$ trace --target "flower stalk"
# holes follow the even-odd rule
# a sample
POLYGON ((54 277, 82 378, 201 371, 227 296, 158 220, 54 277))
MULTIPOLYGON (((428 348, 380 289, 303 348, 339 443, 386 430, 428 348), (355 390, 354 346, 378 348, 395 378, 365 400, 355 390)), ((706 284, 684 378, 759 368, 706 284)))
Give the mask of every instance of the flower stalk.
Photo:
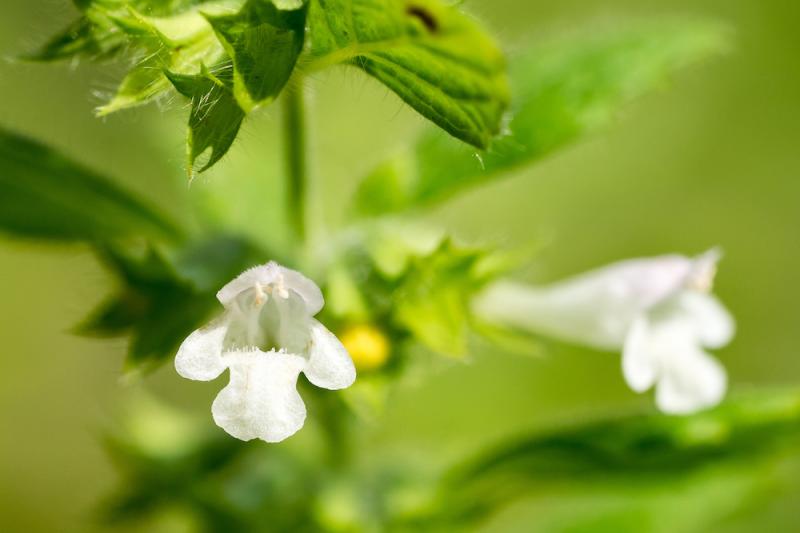
POLYGON ((287 89, 285 93, 283 115, 284 153, 287 176, 287 214, 296 239, 302 242, 306 240, 306 207, 307 179, 307 147, 305 131, 305 95, 301 83, 287 89))

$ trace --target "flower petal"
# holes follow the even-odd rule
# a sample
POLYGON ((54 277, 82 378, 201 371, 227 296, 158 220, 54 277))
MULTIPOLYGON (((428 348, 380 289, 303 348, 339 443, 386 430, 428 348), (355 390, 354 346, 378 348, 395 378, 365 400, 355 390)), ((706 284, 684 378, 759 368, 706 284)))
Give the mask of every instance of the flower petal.
POLYGON ((622 261, 545 287, 536 287, 501 281, 490 286, 474 303, 474 311, 488 321, 497 321, 538 333, 549 335, 566 341, 581 343, 597 348, 614 350, 622 348, 628 333, 635 319, 648 309, 666 300, 681 290, 691 269, 692 261, 684 256, 668 255, 654 258, 622 261))
POLYGON ((324 299, 321 291, 316 283, 299 272, 279 266, 286 288, 294 290, 302 297, 305 302, 310 315, 314 315, 320 312, 324 305, 324 299))
POLYGON ((268 442, 279 442, 292 435, 303 426, 306 415, 305 405, 296 390, 296 383, 299 373, 305 365, 305 359, 296 355, 272 351, 266 352, 256 350, 226 353, 230 369, 230 382, 218 395, 212 404, 212 413, 216 424, 233 436, 245 441, 258 438, 268 442))
POLYGON ((255 267, 245 271, 236 278, 224 286, 217 294, 217 298, 223 305, 228 306, 244 291, 253 288, 257 282, 264 286, 282 281, 286 289, 292 289, 302 297, 311 315, 318 313, 324 305, 324 300, 320 289, 313 281, 296 271, 281 266, 272 261, 267 264, 255 267))
POLYGON ((641 317, 635 321, 629 332, 624 345, 622 360, 623 374, 628 385, 636 392, 644 392, 653 386, 656 382, 658 369, 658 361, 655 356, 651 342, 651 336, 650 325, 645 317, 641 317))
POLYGON ((267 285, 272 283, 277 279, 279 272, 279 264, 272 262, 251 268, 243 272, 217 292, 217 299, 226 307, 232 303, 240 293, 246 290, 253 288, 257 282, 263 285, 267 285))
POLYGON ((177 373, 183 377, 188 379, 204 381, 212 380, 219 376, 227 366, 222 354, 223 342, 227 333, 229 324, 227 317, 224 316, 208 325, 195 331, 184 340, 179 349, 174 362, 177 373))
POLYGON ((728 344, 735 334, 735 320, 723 305, 712 295, 700 292, 686 291, 680 295, 678 306, 689 316, 688 320, 692 322, 696 337, 701 345, 711 348, 719 348, 728 344))
POLYGON ((356 376, 355 367, 349 354, 339 339, 320 323, 312 318, 311 329, 311 337, 308 363, 303 371, 310 382, 319 387, 334 390, 346 388, 354 383, 356 376))
POLYGON ((687 414, 716 405, 723 399, 727 386, 727 376, 723 367, 717 360, 698 348, 694 353, 684 354, 675 361, 671 361, 658 383, 656 393, 656 402, 660 410, 666 413, 675 414, 687 414))
POLYGON ((692 259, 691 270, 685 282, 685 286, 702 292, 710 292, 712 288, 717 269, 717 265, 722 257, 722 251, 718 248, 713 248, 692 259))

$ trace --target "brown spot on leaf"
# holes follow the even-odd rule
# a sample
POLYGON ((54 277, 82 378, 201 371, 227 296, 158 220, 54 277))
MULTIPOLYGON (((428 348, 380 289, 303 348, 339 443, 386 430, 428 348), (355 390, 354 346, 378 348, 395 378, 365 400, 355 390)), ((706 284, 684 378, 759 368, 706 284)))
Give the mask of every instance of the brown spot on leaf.
POLYGON ((436 33, 439 29, 439 24, 435 17, 426 9, 422 7, 413 5, 408 5, 406 8, 406 12, 409 16, 417 19, 424 25, 429 32, 436 33))

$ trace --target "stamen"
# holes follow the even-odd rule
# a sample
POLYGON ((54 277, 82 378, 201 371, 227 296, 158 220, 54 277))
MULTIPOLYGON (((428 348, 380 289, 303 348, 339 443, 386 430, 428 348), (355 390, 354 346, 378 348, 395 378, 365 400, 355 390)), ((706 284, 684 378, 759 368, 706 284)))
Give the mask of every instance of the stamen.
MULTIPOLYGON (((255 294, 256 292, 255 301, 255 305, 260 306, 268 300, 268 295, 265 293, 264 288, 257 280, 255 283, 255 294)), ((267 292, 270 292, 270 287, 267 287, 267 292)))
POLYGON ((273 285, 276 292, 278 296, 284 299, 288 299, 289 295, 287 288, 286 290, 284 279, 282 275, 278 275, 276 282, 273 285))
POLYGON ((687 287, 694 290, 704 292, 710 292, 714 287, 714 279, 717 274, 717 262, 719 259, 719 252, 713 250, 696 262, 687 282, 687 287))
POLYGON ((717 265, 713 264, 697 272, 691 278, 689 282, 689 287, 695 290, 702 292, 709 293, 713 288, 714 279, 717 271, 717 265))

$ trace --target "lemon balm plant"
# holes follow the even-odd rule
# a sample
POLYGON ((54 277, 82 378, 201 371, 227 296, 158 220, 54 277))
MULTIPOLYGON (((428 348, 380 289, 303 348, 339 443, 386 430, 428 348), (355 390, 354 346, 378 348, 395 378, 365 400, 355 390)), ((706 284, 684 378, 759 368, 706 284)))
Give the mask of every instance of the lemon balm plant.
MULTIPOLYGON (((100 116, 153 102, 183 98, 189 104, 185 167, 190 178, 224 161, 244 122, 256 120, 264 107, 281 105, 288 248, 273 251, 235 231, 223 236, 188 230, 114 182, 34 140, 6 130, 0 131, 0 228, 14 236, 55 241, 87 242, 119 282, 119 288, 78 326, 79 334, 128 337, 127 371, 144 371, 173 360, 178 375, 195 380, 214 380, 228 369, 230 382, 212 403, 217 432, 170 408, 145 399, 108 439, 110 450, 124 466, 126 483, 104 506, 108 521, 135 520, 166 507, 182 507, 198 529, 213 531, 442 530, 471 527, 515 499, 578 475, 629 482, 648 472, 647 489, 630 496, 639 511, 657 517, 671 513, 662 492, 681 483, 687 498, 714 496, 719 479, 696 478, 699 467, 711 463, 737 483, 736 503, 765 482, 762 470, 727 467, 742 457, 765 459, 799 435, 800 395, 792 391, 760 392, 718 406, 728 389, 724 367, 704 349, 723 347, 734 334, 734 319, 711 293, 718 251, 692 258, 674 255, 626 261, 544 288, 512 281, 514 269, 532 258, 521 252, 459 242, 438 228, 419 225, 416 215, 469 188, 481 186, 542 158, 606 124, 630 100, 655 87, 676 70, 725 50, 728 32, 717 23, 689 19, 630 23, 602 33, 584 33, 521 47, 509 58, 480 22, 456 5, 439 0, 80 0, 77 19, 26 59, 116 61, 130 66, 112 98, 96 110, 100 116), (624 378, 637 393, 654 387, 659 410, 687 416, 627 415, 545 435, 524 436, 473 457, 421 473, 402 461, 364 468, 354 450, 364 446, 365 418, 377 417, 392 388, 421 356, 461 361, 476 345, 538 352, 538 334, 621 353, 624 378), (427 120, 427 128, 360 180, 343 227, 330 227, 324 251, 314 249, 307 224, 309 173, 305 87, 316 83, 315 72, 349 67, 375 79, 427 120), (268 444, 288 439, 303 427, 307 416, 325 438, 319 447, 294 449, 268 444), (143 432, 150 419, 166 431, 143 432)), ((708 508, 712 520, 732 511, 731 499, 708 508)), ((627 518, 615 508, 606 519, 612 525, 627 518)), ((566 521, 600 519, 577 514, 566 521)))

